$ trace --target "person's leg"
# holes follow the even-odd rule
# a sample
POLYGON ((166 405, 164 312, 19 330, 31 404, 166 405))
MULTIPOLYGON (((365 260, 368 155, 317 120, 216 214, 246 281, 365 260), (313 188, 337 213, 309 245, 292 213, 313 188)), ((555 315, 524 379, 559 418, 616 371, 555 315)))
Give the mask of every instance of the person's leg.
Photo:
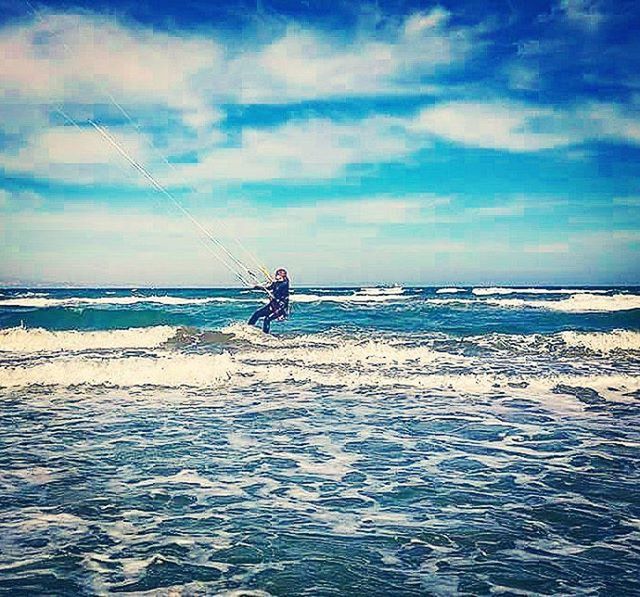
POLYGON ((264 317, 263 324, 263 332, 268 334, 270 330, 270 324, 272 320, 272 315, 268 314, 264 317))
POLYGON ((269 314, 269 309, 268 305, 267 305, 255 311, 251 317, 248 322, 249 325, 253 325, 262 317, 267 317, 269 314))

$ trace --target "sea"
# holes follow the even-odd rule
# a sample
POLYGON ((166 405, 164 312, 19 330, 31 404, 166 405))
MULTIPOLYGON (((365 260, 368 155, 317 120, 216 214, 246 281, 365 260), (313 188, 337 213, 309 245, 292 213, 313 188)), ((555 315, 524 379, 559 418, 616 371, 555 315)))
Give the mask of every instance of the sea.
POLYGON ((517 595, 640 595, 640 287, 396 287, 293 289, 291 318, 273 324, 271 336, 245 323, 265 299, 259 292, 236 289, 4 289, 0 291, 0 593, 10 595, 517 595))

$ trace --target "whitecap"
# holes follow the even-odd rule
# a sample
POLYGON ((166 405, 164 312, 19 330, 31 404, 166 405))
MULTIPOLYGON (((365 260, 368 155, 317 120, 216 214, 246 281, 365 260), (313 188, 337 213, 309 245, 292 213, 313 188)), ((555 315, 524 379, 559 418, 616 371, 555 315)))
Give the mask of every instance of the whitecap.
POLYGON ((603 294, 607 292, 606 290, 584 289, 552 289, 532 287, 526 288, 502 287, 479 287, 472 289, 472 293, 477 296, 496 295, 523 294, 603 294))
POLYGON ((0 307, 33 307, 40 308, 103 305, 133 305, 143 303, 170 305, 195 305, 213 303, 254 302, 256 300, 227 297, 209 297, 197 298, 151 295, 153 296, 133 296, 119 297, 115 296, 95 297, 42 298, 6 298, 0 300, 0 307))
POLYGON ((640 350, 640 332, 637 331, 617 329, 610 332, 585 332, 567 331, 560 334, 564 342, 569 346, 586 348, 594 352, 604 353, 608 353, 615 350, 640 350))
POLYGON ((487 304, 503 307, 517 308, 528 307, 545 309, 564 312, 610 312, 636 309, 640 309, 640 296, 628 294, 617 294, 609 296, 592 294, 575 294, 566 299, 556 300, 498 299, 486 299, 487 304))
POLYGON ((41 328, 32 328, 16 327, 0 330, 0 352, 24 352, 28 353, 46 351, 101 349, 146 348, 157 347, 175 336, 179 328, 168 326, 154 326, 150 327, 99 331, 52 331, 41 328))
POLYGON ((586 293, 570 295, 570 297, 558 300, 551 300, 516 298, 477 298, 473 299, 467 298, 459 298, 427 299, 428 304, 441 305, 455 304, 472 306, 481 305, 487 305, 496 307, 522 309, 527 308, 544 309, 563 312, 585 313, 592 312, 611 312, 627 310, 640 309, 640 296, 622 293, 613 295, 593 294, 586 293))
POLYGON ((236 365, 228 354, 214 355, 186 355, 165 353, 158 356, 102 358, 77 357, 52 359, 48 361, 25 366, 8 366, 0 367, 0 387, 20 387, 36 385, 48 385, 71 386, 79 385, 128 387, 150 385, 166 387, 190 386, 195 387, 212 387, 227 381, 232 373, 236 369, 236 365))

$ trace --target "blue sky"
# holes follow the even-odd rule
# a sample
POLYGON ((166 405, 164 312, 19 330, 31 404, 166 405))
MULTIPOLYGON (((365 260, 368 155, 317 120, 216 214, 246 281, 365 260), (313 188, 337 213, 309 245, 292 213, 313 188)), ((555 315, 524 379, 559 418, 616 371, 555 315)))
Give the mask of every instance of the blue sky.
POLYGON ((187 209, 242 259, 246 256, 236 239, 271 267, 287 265, 297 284, 640 284, 640 8, 633 2, 605 0, 408 2, 398 0, 363 3, 279 0, 251 2, 52 2, 33 4, 0 0, 0 285, 35 284, 201 286, 235 284, 234 278, 202 243, 193 227, 171 202, 156 192, 87 122, 97 120, 187 209), (61 117, 58 107, 78 126, 61 117))

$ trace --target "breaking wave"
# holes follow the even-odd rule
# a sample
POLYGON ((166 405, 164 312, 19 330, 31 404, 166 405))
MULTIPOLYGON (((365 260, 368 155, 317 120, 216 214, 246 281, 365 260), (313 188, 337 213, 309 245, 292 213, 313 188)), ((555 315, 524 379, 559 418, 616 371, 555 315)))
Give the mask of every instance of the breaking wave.
POLYGON ((195 387, 207 387, 219 385, 221 381, 228 380, 231 372, 234 368, 234 364, 229 354, 215 355, 183 355, 167 353, 159 356, 100 358, 81 357, 55 359, 30 366, 16 366, 0 367, 0 386, 9 387, 38 385, 71 386, 79 385, 129 387, 148 385, 166 387, 190 386, 195 387))
POLYGON ((243 343, 259 349, 275 350, 283 360, 298 360, 306 364, 389 363, 411 363, 423 365, 434 360, 465 361, 461 356, 433 349, 433 342, 447 340, 453 343, 464 341, 481 347, 514 349, 532 347, 542 352, 558 346, 559 342, 570 347, 582 347, 594 352, 605 353, 615 350, 632 351, 640 350, 640 331, 618 329, 607 332, 566 331, 550 335, 491 334, 459 338, 436 334, 428 334, 419 338, 398 336, 394 339, 353 338, 337 332, 275 337, 263 334, 258 328, 235 322, 219 331, 173 326, 156 326, 94 331, 53 331, 40 328, 17 327, 0 330, 0 353, 27 353, 98 350, 176 348, 189 344, 243 343))
POLYGON ((585 294, 576 294, 564 299, 556 300, 542 300, 518 298, 504 299, 491 298, 481 299, 459 298, 433 299, 428 301, 433 304, 459 304, 474 305, 483 304, 506 308, 534 308, 573 313, 609 312, 640 309, 640 296, 628 294, 617 294, 609 296, 583 293, 585 294))
POLYGON ((180 328, 169 326, 154 326, 150 327, 102 331, 51 331, 40 328, 30 328, 17 327, 0 330, 0 351, 9 352, 26 352, 59 351, 63 350, 72 351, 95 349, 151 348, 159 346, 174 337, 180 328))
POLYGON ((498 373, 426 373, 408 369, 398 370, 398 365, 391 366, 394 356, 386 356, 387 362, 372 369, 340 366, 347 361, 346 355, 318 355, 311 358, 307 355, 293 355, 290 362, 274 361, 265 356, 264 362, 227 353, 212 355, 192 355, 164 353, 150 356, 125 356, 113 358, 95 358, 84 356, 54 359, 29 365, 7 366, 0 367, 0 387, 57 386, 84 386, 129 387, 152 386, 170 388, 188 387, 197 388, 229 387, 234 388, 250 387, 256 384, 303 384, 314 388, 331 387, 355 390, 373 388, 376 392, 409 389, 429 390, 449 393, 483 395, 507 392, 511 395, 535 397, 561 393, 572 394, 575 388, 587 389, 611 400, 627 401, 632 393, 640 391, 640 377, 622 374, 584 375, 553 375, 549 376, 521 375, 514 376, 498 373))
POLYGON ((621 294, 617 294, 609 296, 592 294, 574 294, 568 298, 554 301, 515 299, 488 299, 487 302, 497 306, 514 307, 518 308, 523 307, 533 307, 565 312, 608 312, 637 309, 640 309, 640 296, 636 295, 621 294))
MULTIPOLYGON (((525 367, 505 361, 500 350, 521 347, 542 355, 561 346, 585 348, 595 353, 608 353, 613 350, 639 350, 640 332, 621 330, 606 333, 569 331, 547 336, 525 336, 491 335, 458 339, 438 334, 419 339, 414 336, 396 337, 318 333, 277 338, 243 324, 232 324, 219 333, 233 338, 222 353, 184 352, 167 343, 184 329, 167 326, 96 332, 49 332, 45 330, 13 328, 0 335, 2 350, 41 353, 36 356, 5 361, 0 367, 0 386, 11 388, 38 386, 72 386, 195 388, 247 389, 258 384, 292 384, 315 391, 330 387, 370 392, 380 396, 408 389, 469 395, 505 394, 537 398, 585 391, 616 401, 629 401, 632 393, 640 391, 640 376, 632 375, 634 367, 618 371, 600 371, 598 363, 585 370, 586 362, 575 366, 565 359, 569 369, 535 368, 528 359, 525 367), (459 349, 461 342, 491 349, 491 353, 465 357, 459 349), (70 351, 89 349, 115 349, 112 353, 70 353, 70 351), (146 349, 146 353, 131 355, 118 350, 132 347, 146 349), (45 359, 43 351, 55 351, 45 359)), ((214 333, 194 330, 201 335, 214 333)))
POLYGON ((491 287, 479 287, 472 290, 473 294, 478 296, 493 295, 526 294, 603 294, 607 292, 606 290, 582 289, 556 289, 534 288, 491 287))
POLYGON ((439 288, 437 291, 436 289, 436 294, 453 294, 462 292, 466 292, 466 289, 462 288, 454 287, 447 287, 443 288, 439 288))
MULTIPOLYGON (((78 297, 60 298, 38 297, 17 297, 0 299, 0 307, 23 307, 40 308, 90 306, 126 306, 146 303, 172 306, 203 305, 215 303, 253 303, 263 301, 266 297, 260 293, 251 298, 221 297, 191 298, 187 297, 163 296, 134 296, 78 297)), ((292 293, 290 297, 291 302, 303 303, 324 302, 351 303, 376 303, 411 298, 416 295, 404 295, 404 288, 373 288, 354 291, 350 294, 318 294, 292 293)))
POLYGON ((616 330, 609 332, 580 332, 570 331, 559 333, 565 343, 569 346, 586 348, 594 352, 607 353, 617 350, 627 350, 640 351, 640 332, 628 330, 616 330))
POLYGON ((167 296, 132 296, 126 297, 109 296, 105 297, 80 297, 58 298, 8 298, 0 299, 0 307, 35 307, 39 308, 76 306, 85 305, 132 305, 142 303, 155 303, 165 305, 194 305, 212 303, 247 302, 254 302, 254 300, 225 297, 192 298, 167 296))

